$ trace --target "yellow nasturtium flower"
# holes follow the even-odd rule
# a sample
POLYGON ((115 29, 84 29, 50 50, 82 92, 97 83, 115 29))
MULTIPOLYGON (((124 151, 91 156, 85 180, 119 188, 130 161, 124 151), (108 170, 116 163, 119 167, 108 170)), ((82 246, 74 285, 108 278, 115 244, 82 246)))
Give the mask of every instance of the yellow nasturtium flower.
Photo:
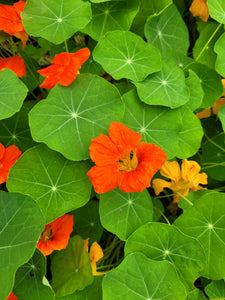
POLYGON ((204 22, 208 22, 207 21, 209 17, 209 10, 207 5, 207 1, 205 0, 193 0, 191 7, 189 9, 192 14, 194 17, 197 16, 201 18, 204 22))
MULTIPOLYGON (((97 272, 97 268, 96 264, 104 255, 101 247, 97 242, 93 242, 90 248, 89 255, 90 253, 90 258, 92 270, 92 274, 95 276, 100 276, 105 274, 105 272, 97 272)), ((84 240, 84 248, 88 253, 88 242, 89 238, 84 240)))

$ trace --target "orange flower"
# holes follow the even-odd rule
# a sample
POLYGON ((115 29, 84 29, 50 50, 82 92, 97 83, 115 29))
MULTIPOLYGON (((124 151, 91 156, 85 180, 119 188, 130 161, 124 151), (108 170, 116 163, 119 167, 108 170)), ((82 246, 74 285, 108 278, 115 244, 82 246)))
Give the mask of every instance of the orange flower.
POLYGON ((109 137, 102 134, 92 140, 92 143, 90 147, 90 156, 96 165, 89 170, 87 174, 94 187, 95 191, 98 193, 103 193, 114 189, 118 186, 124 192, 137 192, 149 187, 152 177, 160 168, 165 161, 167 156, 165 152, 154 144, 150 144, 143 142, 140 143, 141 139, 141 135, 128 128, 124 125, 118 122, 114 122, 110 124, 109 133, 109 137))
POLYGON ((8 175, 10 169, 17 160, 18 160, 22 153, 17 146, 13 145, 10 146, 6 148, 0 142, 0 184, 1 184, 7 181, 8 175))
POLYGON ((189 161, 186 159, 182 160, 181 170, 179 164, 175 161, 166 161, 160 170, 161 175, 171 179, 171 181, 166 181, 162 179, 153 179, 153 187, 157 196, 164 188, 168 188, 174 191, 180 193, 174 195, 173 203, 178 203, 181 198, 180 194, 186 196, 192 191, 196 191, 204 188, 198 184, 207 184, 207 174, 203 173, 199 174, 200 170, 200 167, 198 163, 194 161, 189 161))
MULTIPOLYGON (((93 242, 90 248, 90 259, 92 270, 92 274, 95 276, 100 276, 105 274, 105 272, 97 272, 97 267, 96 263, 104 256, 102 249, 98 243, 97 242, 93 242)), ((85 240, 84 241, 84 248, 88 253, 88 242, 89 238, 85 240)))
POLYGON ((209 17, 209 10, 207 4, 207 0, 193 0, 191 7, 189 9, 193 16, 199 16, 204 22, 208 22, 207 21, 209 17))
POLYGON ((8 296, 6 300, 20 300, 11 292, 9 296, 8 296))
POLYGON ((73 216, 71 215, 65 214, 52 222, 46 225, 39 239, 37 246, 38 249, 46 256, 50 254, 55 250, 60 250, 66 248, 70 235, 73 230, 73 216))
POLYGON ((4 70, 5 69, 9 69, 13 71, 18 77, 21 77, 26 75, 26 70, 23 58, 18 55, 14 55, 16 56, 12 56, 5 59, 0 57, 0 71, 4 70))
POLYGON ((84 48, 79 50, 75 53, 68 53, 64 52, 54 56, 54 58, 52 62, 54 64, 38 71, 37 72, 43 76, 47 77, 44 81, 44 82, 39 86, 44 88, 51 89, 58 83, 63 86, 67 86, 71 84, 75 79, 77 75, 79 72, 78 70, 80 69, 82 64, 89 58, 90 54, 90 52, 88 48, 84 48))
POLYGON ((8 5, 0 4, 0 30, 4 30, 3 31, 20 39, 23 43, 23 49, 28 39, 28 34, 26 33, 22 23, 21 17, 21 13, 24 9, 25 4, 27 3, 22 0, 20 0, 12 5, 8 5))

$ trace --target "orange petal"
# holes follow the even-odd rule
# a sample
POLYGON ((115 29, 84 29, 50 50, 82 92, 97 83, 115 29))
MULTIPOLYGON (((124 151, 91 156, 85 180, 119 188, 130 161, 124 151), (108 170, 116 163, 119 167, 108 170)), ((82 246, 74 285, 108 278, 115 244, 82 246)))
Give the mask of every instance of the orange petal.
POLYGON ((88 246, 89 238, 88 238, 84 240, 84 251, 85 249, 88 253, 88 246))
POLYGON ((58 65, 65 66, 69 63, 72 58, 74 54, 75 53, 71 53, 63 52, 59 54, 56 54, 52 62, 54 64, 58 65))
POLYGON ((202 111, 198 113, 196 113, 196 115, 199 119, 206 118, 207 118, 211 116, 211 108, 207 108, 202 111))
POLYGON ((26 69, 23 58, 18 55, 13 56, 9 57, 5 60, 5 63, 4 68, 6 68, 10 69, 19 77, 26 76, 26 69))
POLYGON ((166 177, 176 182, 178 182, 179 181, 181 177, 180 167, 178 163, 179 162, 173 161, 166 161, 163 165, 160 170, 161 175, 166 177))
POLYGON ((86 62, 90 55, 90 51, 87 47, 82 49, 81 49, 77 51, 74 55, 74 57, 78 58, 80 62, 81 66, 84 62, 86 62))
POLYGON ((69 85, 75 80, 78 73, 78 71, 81 66, 78 58, 72 57, 68 65, 66 65, 63 72, 61 77, 59 81, 59 84, 63 86, 67 86, 69 85))
POLYGON ((154 190, 156 195, 158 195, 162 192, 164 188, 171 188, 171 182, 163 180, 164 179, 154 179, 152 183, 152 186, 154 190))
POLYGON ((6 300, 19 300, 13 293, 12 291, 7 298, 6 300))
POLYGON ((208 22, 207 21, 209 17, 209 11, 206 0, 193 0, 191 7, 189 9, 191 12, 193 16, 199 16, 204 22, 208 22))
POLYGON ((22 41, 22 50, 23 50, 29 37, 27 33, 24 31, 22 31, 18 30, 17 32, 13 34, 13 35, 22 41))
POLYGON ((225 105, 225 98, 223 97, 218 99, 217 99, 212 108, 213 109, 213 113, 216 114, 218 114, 220 108, 225 105))

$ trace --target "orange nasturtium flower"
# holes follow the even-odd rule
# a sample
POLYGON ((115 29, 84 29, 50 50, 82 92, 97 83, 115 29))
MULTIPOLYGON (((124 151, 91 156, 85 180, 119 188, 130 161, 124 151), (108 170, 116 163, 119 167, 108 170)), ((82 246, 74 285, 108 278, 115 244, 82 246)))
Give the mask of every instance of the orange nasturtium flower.
MULTIPOLYGON (((97 267, 96 263, 104 256, 101 246, 96 242, 93 242, 90 248, 90 253, 89 251, 90 256, 90 260, 92 269, 92 274, 95 276, 100 276, 105 274, 105 272, 97 272, 97 267)), ((85 241, 84 239, 84 248, 88 253, 88 242, 89 238, 88 237, 85 241)))
POLYGON ((114 122, 110 124, 109 133, 109 137, 102 134, 92 140, 91 146, 89 147, 91 159, 97 164, 89 170, 87 174, 97 193, 104 193, 114 189, 118 186, 124 192, 140 192, 144 189, 150 186, 150 182, 154 174, 158 171, 165 161, 167 157, 166 153, 159 147, 154 144, 149 144, 144 142, 140 142, 142 138, 140 134, 128 128, 124 125, 118 122, 114 122))
POLYGON ((65 214, 50 223, 46 225, 39 239, 37 246, 38 249, 46 256, 50 254, 55 250, 60 250, 66 248, 70 235, 73 230, 73 215, 71 215, 65 214))
POLYGON ((209 17, 209 10, 207 4, 207 0, 193 0, 191 7, 189 9, 193 16, 199 16, 204 22, 208 22, 207 21, 209 17))
POLYGON ((75 53, 69 53, 63 52, 55 56, 52 62, 53 64, 43 69, 36 71, 40 74, 45 77, 47 77, 44 81, 40 86, 40 87, 48 89, 52 89, 58 82, 60 84, 58 85, 66 86, 70 85, 75 79, 77 75, 78 74, 82 64, 89 58, 90 54, 90 52, 88 48, 84 48, 79 50, 75 53))
POLYGON ((162 192, 164 188, 169 188, 175 192, 173 203, 178 203, 181 198, 180 194, 186 197, 191 191, 196 191, 204 188, 198 184, 203 184, 203 185, 207 184, 207 173, 199 173, 201 168, 197 162, 193 161, 189 161, 185 158, 182 162, 181 169, 177 161, 166 161, 160 170, 161 175, 172 180, 168 181, 161 179, 153 179, 153 187, 157 196, 161 192, 162 192), (175 194, 178 192, 179 194, 175 194))
POLYGON ((17 146, 13 145, 10 146, 6 148, 0 142, 0 184, 1 184, 7 181, 8 175, 10 169, 13 165, 19 158, 22 154, 22 153, 17 146))
POLYGON ((28 39, 28 34, 26 33, 22 23, 21 16, 21 12, 23 12, 26 2, 22 0, 20 0, 12 5, 10 5, 0 4, 0 30, 2 30, 7 33, 16 37, 21 40, 23 44, 23 49, 28 39))
POLYGON ((26 76, 26 69, 23 58, 18 55, 14 55, 16 56, 12 56, 5 59, 1 57, 0 58, 0 71, 4 70, 5 69, 9 69, 13 71, 18 77, 26 76))
POLYGON ((19 300, 13 293, 12 291, 7 298, 6 300, 19 300))

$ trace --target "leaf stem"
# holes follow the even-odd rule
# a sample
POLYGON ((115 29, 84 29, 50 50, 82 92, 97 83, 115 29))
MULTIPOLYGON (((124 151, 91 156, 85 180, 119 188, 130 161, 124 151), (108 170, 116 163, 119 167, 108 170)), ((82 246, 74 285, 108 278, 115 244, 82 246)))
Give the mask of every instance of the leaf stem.
POLYGON ((177 194, 182 198, 188 203, 192 206, 193 206, 193 203, 180 193, 178 191, 174 192, 177 194))
POLYGON ((65 48, 67 53, 69 53, 68 45, 66 40, 64 40, 65 48))
POLYGON ((153 209, 154 209, 159 212, 162 217, 164 218, 168 225, 172 225, 171 224, 168 219, 161 210, 154 206, 153 205, 153 209))

